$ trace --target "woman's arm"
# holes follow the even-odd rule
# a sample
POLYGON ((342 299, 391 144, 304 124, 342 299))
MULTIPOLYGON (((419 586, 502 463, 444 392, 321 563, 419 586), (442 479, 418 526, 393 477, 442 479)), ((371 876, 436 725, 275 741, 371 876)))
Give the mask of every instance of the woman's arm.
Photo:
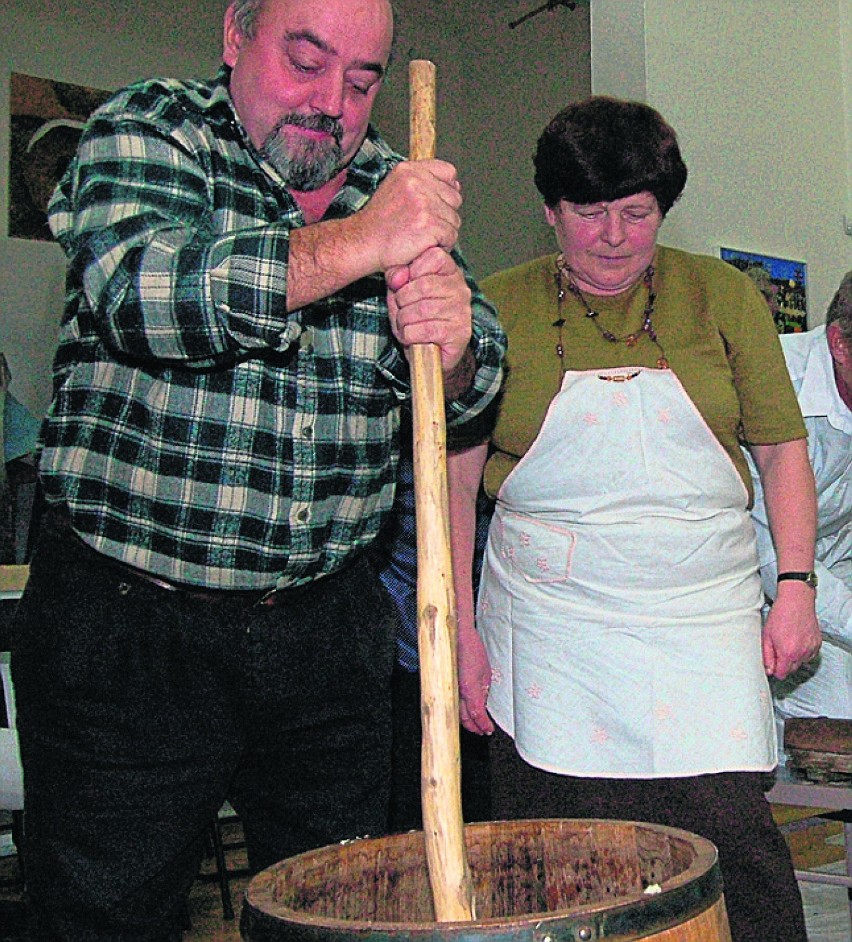
POLYGON ((475 602, 473 594, 473 565, 476 525, 476 506, 478 492, 487 455, 487 443, 448 452, 447 463, 450 533, 458 627, 457 645, 460 701, 460 719, 463 726, 474 733, 489 734, 495 729, 485 707, 490 684, 491 672, 485 648, 475 628, 475 602))
MULTIPOLYGON (((813 569, 817 506, 813 474, 807 452, 806 439, 800 439, 773 445, 752 446, 751 451, 760 474, 769 525, 777 557, 778 572, 793 571, 809 571, 813 569)), ((775 599, 763 628, 763 657, 767 674, 783 679, 815 656, 821 644, 821 634, 815 611, 815 591, 804 582, 789 580, 777 584, 775 599)))

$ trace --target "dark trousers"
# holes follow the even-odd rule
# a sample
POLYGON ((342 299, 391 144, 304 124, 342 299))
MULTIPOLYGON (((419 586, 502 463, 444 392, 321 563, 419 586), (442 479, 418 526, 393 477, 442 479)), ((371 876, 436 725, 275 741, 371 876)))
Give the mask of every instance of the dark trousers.
MULTIPOLYGON (((398 664, 394 670, 392 688, 393 735, 392 774, 389 825, 390 831, 399 832, 422 828, 421 767, 421 748, 422 740, 419 673, 407 671, 398 664)), ((490 807, 488 737, 479 736, 460 727, 461 790, 463 818, 466 822, 491 820, 490 807)))
POLYGON ((385 829, 390 775, 390 676, 393 660, 393 614, 366 558, 303 589, 293 590, 273 609, 238 599, 202 600, 156 587, 127 573, 48 522, 31 566, 31 578, 16 618, 12 664, 25 775, 28 890, 34 916, 34 940, 177 940, 183 903, 203 853, 206 827, 226 796, 242 818, 253 870, 311 848, 385 829))
POLYGON ((582 778, 549 773, 528 764, 518 754, 512 739, 498 729, 492 738, 492 810, 496 819, 563 817, 632 820, 681 828, 710 840, 717 846, 733 942, 807 942, 801 899, 787 846, 773 819, 764 791, 765 775, 758 773, 734 772, 683 778, 641 779, 582 778))

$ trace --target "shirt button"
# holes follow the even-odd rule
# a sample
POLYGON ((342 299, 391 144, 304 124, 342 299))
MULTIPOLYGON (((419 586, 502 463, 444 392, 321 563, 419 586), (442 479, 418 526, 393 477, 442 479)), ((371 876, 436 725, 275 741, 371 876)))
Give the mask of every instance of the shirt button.
POLYGON ((307 426, 302 429, 302 436, 307 439, 312 439, 313 435, 313 430, 312 426, 307 426))
POLYGON ((296 517, 299 522, 303 523, 307 521, 309 517, 309 512, 307 508, 303 508, 297 513, 296 517))

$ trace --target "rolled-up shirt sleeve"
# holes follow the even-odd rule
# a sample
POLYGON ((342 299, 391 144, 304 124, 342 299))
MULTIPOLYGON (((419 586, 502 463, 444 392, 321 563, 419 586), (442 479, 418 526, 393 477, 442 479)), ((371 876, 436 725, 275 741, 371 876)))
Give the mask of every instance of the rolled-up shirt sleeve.
POLYGON ((290 225, 285 221, 260 225, 246 212, 244 228, 240 228, 239 177, 229 183, 218 178, 212 151, 200 138, 204 131, 188 125, 168 133, 142 120, 109 111, 97 114, 84 133, 77 156, 49 204, 50 227, 70 258, 98 331, 116 350, 135 356, 206 365, 240 351, 266 347, 283 350, 301 335, 298 313, 287 315, 286 307, 290 225), (231 214, 233 226, 228 232, 215 215, 231 214), (234 191, 223 199, 224 186, 234 191))

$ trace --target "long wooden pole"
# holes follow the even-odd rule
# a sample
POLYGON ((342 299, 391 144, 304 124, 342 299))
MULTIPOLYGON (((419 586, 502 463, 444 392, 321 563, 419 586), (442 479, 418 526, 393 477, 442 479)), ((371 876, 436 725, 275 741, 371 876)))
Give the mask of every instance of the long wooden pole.
MULTIPOLYGON (((469 921, 475 918, 472 884, 466 853, 461 803, 458 690, 456 660, 457 629, 449 534, 443 377, 438 346, 422 343, 411 348, 411 363, 414 434, 414 462, 418 573, 417 596, 421 693, 422 749, 421 783, 425 844, 436 917, 438 922, 469 921)), ((434 158, 436 141, 436 89, 434 64, 426 60, 412 60, 409 69, 410 93, 410 158, 414 160, 434 158)))

